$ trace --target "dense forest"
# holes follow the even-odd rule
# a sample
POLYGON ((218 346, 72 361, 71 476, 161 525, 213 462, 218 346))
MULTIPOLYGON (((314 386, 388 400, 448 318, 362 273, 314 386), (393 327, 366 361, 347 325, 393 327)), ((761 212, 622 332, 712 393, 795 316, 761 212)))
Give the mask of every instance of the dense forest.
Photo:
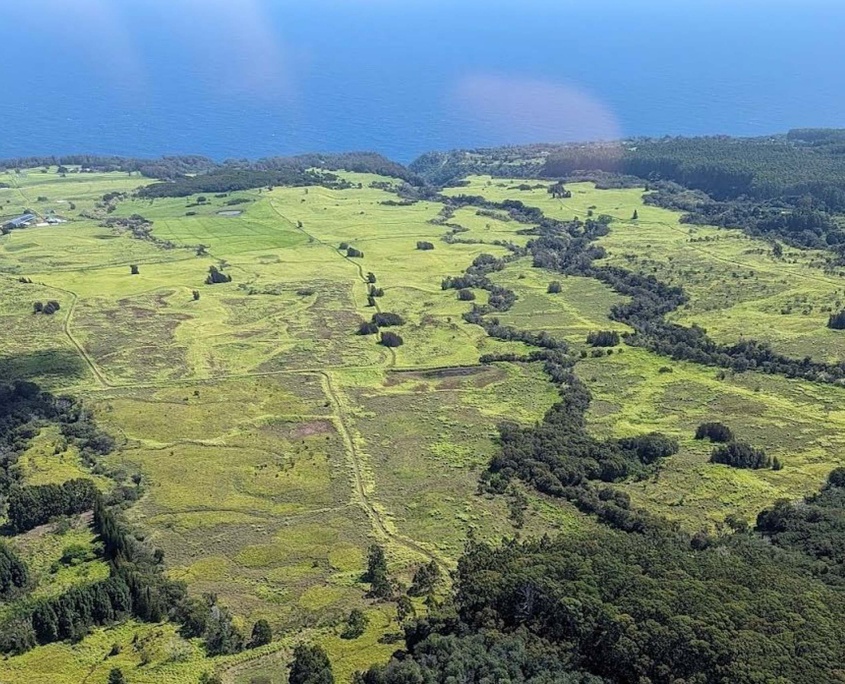
MULTIPOLYGON (((782 542, 774 546, 753 530, 701 541, 676 531, 654 530, 639 536, 608 529, 585 538, 576 534, 493 546, 471 542, 459 563, 453 599, 438 613, 407 628, 405 648, 386 666, 376 666, 360 677, 366 684, 398 684, 402 682, 550 682, 644 684, 789 682, 810 684, 839 681, 845 676, 845 595, 819 575, 813 555, 782 542)), ((819 536, 834 546, 843 542, 842 531, 819 525, 819 536)), ((842 488, 829 484, 828 496, 842 496, 842 488)))

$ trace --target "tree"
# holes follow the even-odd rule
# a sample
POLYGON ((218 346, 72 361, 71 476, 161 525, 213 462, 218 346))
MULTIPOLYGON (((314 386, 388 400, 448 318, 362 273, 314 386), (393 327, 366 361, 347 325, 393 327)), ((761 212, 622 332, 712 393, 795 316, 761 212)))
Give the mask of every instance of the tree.
POLYGON ((638 211, 635 209, 632 215, 632 220, 638 220, 638 211))
POLYGON ((548 284, 547 293, 552 294, 556 294, 562 292, 562 287, 560 281, 553 281, 548 284))
POLYGON ((291 664, 288 680, 289 684, 335 684, 330 661, 322 646, 299 644, 294 651, 294 658, 291 664))
POLYGON ((196 301, 200 299, 200 293, 198 290, 194 290, 193 289, 192 294, 193 301, 196 301))
POLYGON ((412 617, 416 614, 415 609, 411 600, 407 595, 402 595, 397 600, 397 622, 401 625, 408 617, 412 617))
POLYGON ((350 612, 346 622, 346 626, 341 634, 341 638, 346 639, 355 639, 363 635, 369 622, 367 616, 360 609, 356 608, 350 612))
POLYGON ((367 283, 372 284, 376 283, 377 279, 374 273, 370 272, 367 273, 366 279, 367 283))
POLYGON ((44 306, 42 302, 41 301, 37 301, 33 303, 33 313, 41 313, 43 310, 44 306))
POLYGON ((271 643, 273 634, 269 623, 264 619, 259 619, 253 626, 251 637, 248 644, 248 648, 256 648, 271 643))
POLYGON ((459 290, 457 296, 460 301, 472 301, 476 299, 475 293, 471 289, 463 288, 459 290))
POLYGON ((60 310, 60 305, 58 301, 54 300, 50 300, 44 306, 42 310, 43 314, 51 315, 60 310))
POLYGON ((367 322, 365 321, 360 324, 358 331, 358 335, 370 335, 378 333, 379 329, 378 325, 373 322, 367 322))
POLYGON ((243 649, 244 641, 243 636, 234 625, 231 614, 225 609, 216 605, 211 608, 209 619, 206 627, 205 642, 207 653, 211 656, 237 653, 243 649))
POLYGON ((417 241, 416 246, 417 250, 429 251, 434 249, 434 244, 430 242, 426 241, 417 241))
POLYGON ((214 284, 231 282, 232 278, 218 269, 214 264, 209 267, 209 272, 205 282, 208 284, 214 284))
POLYGON ((380 344, 386 347, 393 348, 401 346, 404 342, 403 338, 399 335, 390 331, 386 331, 381 333, 380 344))
POLYGON ((827 327, 831 329, 841 330, 845 329, 845 309, 835 314, 831 314, 827 323, 827 327))
POLYGON ((108 684, 126 684, 126 681, 121 669, 119 668, 113 668, 110 672, 108 678, 108 684))
POLYGON ((135 275, 139 274, 139 269, 138 265, 134 264, 130 265, 130 274, 135 275))
POLYGON ((363 251, 357 249, 351 246, 346 248, 346 256, 352 258, 363 258, 364 254, 363 251))
POLYGON ((368 550, 368 563, 367 570, 363 578, 367 582, 371 584, 369 595, 376 598, 386 599, 393 595, 393 587, 389 579, 386 558, 383 547, 373 543, 368 550))
POLYGON ((436 585, 440 578, 440 569, 436 562, 433 560, 428 563, 418 567, 413 576, 412 583, 408 591, 409 596, 425 596, 433 593, 436 585))

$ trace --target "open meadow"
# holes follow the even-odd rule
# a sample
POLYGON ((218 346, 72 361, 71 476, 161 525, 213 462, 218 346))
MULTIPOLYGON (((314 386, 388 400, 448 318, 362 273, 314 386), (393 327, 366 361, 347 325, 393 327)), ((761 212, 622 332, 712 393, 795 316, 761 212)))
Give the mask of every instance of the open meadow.
MULTIPOLYGON (((266 618, 276 637, 271 644, 232 656, 204 658, 199 640, 184 640, 172 625, 131 623, 97 631, 75 644, 57 643, 0 662, 0 681, 12 684, 102 684, 118 663, 130 683, 197 682, 204 672, 218 671, 226 682, 284 682, 292 645, 304 637, 324 644, 340 682, 397 649, 386 636, 399 631, 395 604, 369 599, 363 576, 371 543, 384 546, 391 574, 406 586, 419 566, 433 561, 447 577, 470 537, 491 540, 569 530, 589 531, 597 523, 571 506, 518 487, 528 506, 523 526, 515 522, 509 497, 479 492, 478 479, 497 450, 497 426, 504 420, 532 426, 559 398, 540 363, 478 363, 482 354, 527 354, 522 342, 496 340, 461 317, 473 307, 440 282, 465 271, 479 255, 507 256, 503 242, 526 245, 525 224, 462 207, 443 225, 440 201, 397 202, 384 177, 342 172, 350 188, 277 187, 197 197, 143 199, 131 193, 147 181, 138 175, 70 173, 63 178, 53 169, 0 174, 0 218, 30 210, 68 222, 33 226, 0 235, 0 372, 8 379, 31 379, 51 391, 80 397, 118 447, 95 467, 95 482, 106 492, 114 483, 105 473, 136 483, 141 495, 125 512, 139 533, 163 551, 168 576, 185 581, 192 595, 215 594, 243 626, 266 618), (402 346, 387 347, 358 327, 377 313, 399 315, 402 346), (340 638, 345 618, 355 607, 365 610, 370 624, 357 640, 340 638), (144 239, 127 227, 138 214, 153 224, 144 239), (54 314, 34 313, 34 301, 60 303, 54 314), (232 280, 207 284, 211 265, 232 280), (460 241, 444 240, 458 224, 460 241)), ((678 439, 681 447, 650 478, 618 484, 637 505, 678 521, 686 530, 720 530, 729 513, 748 518, 780 497, 796 498, 818 489, 845 449, 843 388, 751 372, 734 374, 621 345, 602 356, 587 355, 574 369, 592 393, 587 428, 598 437, 625 437, 658 430, 678 439), (718 419, 783 462, 783 470, 740 470, 709 462, 709 445, 692 439, 698 423, 718 419)), ((495 201, 515 198, 555 219, 612 215, 609 233, 600 239, 608 262, 685 287, 691 298, 670 320, 703 326, 720 343, 754 337, 791 356, 828 360, 845 358, 845 332, 827 329, 827 315, 845 302, 845 275, 823 268, 820 254, 786 248, 776 257, 771 244, 736 231, 680 224, 678 214, 642 204, 643 189, 599 190, 587 183, 571 184, 572 198, 553 199, 543 183, 521 191, 517 182, 478 176, 444 194, 476 194, 495 201)), ((533 268, 530 257, 520 257, 490 277, 518 297, 500 321, 521 330, 547 331, 581 352, 593 330, 630 331, 608 317, 612 306, 626 299, 597 280, 533 268), (561 280, 561 292, 547 292, 552 280, 561 280)), ((83 516, 65 529, 47 525, 10 541, 34 565, 36 598, 108 574, 83 516), (72 544, 86 551, 77 564, 62 565, 62 553, 72 544)), ((20 464, 26 484, 60 483, 90 472, 89 466, 47 427, 35 439, 20 464)), ((475 289, 476 303, 483 304, 489 293, 475 289)))

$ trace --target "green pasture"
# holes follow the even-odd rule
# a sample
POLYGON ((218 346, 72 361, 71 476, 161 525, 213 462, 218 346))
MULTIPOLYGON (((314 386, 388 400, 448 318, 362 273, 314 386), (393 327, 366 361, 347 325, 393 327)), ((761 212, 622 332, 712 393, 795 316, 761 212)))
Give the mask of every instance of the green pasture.
MULTIPOLYGON (((66 225, 25 228, 0 237, 0 373, 39 381, 50 390, 80 395, 119 445, 102 466, 140 479, 143 495, 125 514, 150 542, 164 550, 167 570, 193 593, 215 592, 247 628, 259 617, 269 620, 278 639, 265 649, 220 659, 203 659, 200 644, 183 641, 170 625, 126 625, 96 632, 78 644, 55 644, 0 663, 0 681, 105 683, 110 667, 121 666, 129 683, 196 682, 203 671, 219 670, 233 684, 263 676, 280 683, 295 639, 317 638, 330 652, 339 681, 396 649, 378 639, 397 630, 394 604, 373 604, 361 579, 369 543, 385 546, 391 573, 407 586, 417 565, 432 559, 450 570, 470 534, 486 539, 588 528, 596 524, 567 505, 529 492, 525 526, 517 530, 509 515, 508 498, 478 493, 478 477, 496 450, 496 426, 503 420, 534 424, 559 397, 538 364, 477 364, 481 354, 530 351, 520 343, 496 341, 461 318, 473 306, 440 286, 445 276, 461 274, 480 253, 507 254, 495 241, 527 242, 520 223, 462 207, 442 226, 436 201, 394 206, 397 195, 369 186, 380 177, 345 173, 353 189, 279 188, 188 198, 119 200, 110 213, 97 205, 107 191, 131 192, 146 180, 124 174, 44 174, 37 170, 0 175, 0 215, 43 206, 71 219, 66 225), (403 346, 390 350, 355 332, 376 310, 401 314, 403 346), (154 243, 102 225, 104 218, 137 214, 153 221, 154 243), (351 642, 339 638, 342 621, 353 607, 364 607, 372 621, 365 635, 351 642), (62 308, 51 316, 33 313, 32 302, 56 299, 62 308), (368 273, 384 291, 375 308, 367 306, 368 273), (233 277, 230 283, 205 285, 211 264, 233 277), (342 241, 364 252, 363 258, 347 258, 342 241), (417 240, 435 244, 430 252, 416 249, 417 240), (441 240, 452 231, 459 243, 441 240)), ((679 521, 689 529, 718 528, 730 512, 748 516, 780 497, 795 498, 817 488, 829 470, 842 462, 844 415, 838 388, 751 373, 735 375, 662 358, 640 349, 619 346, 610 356, 584 358, 575 369, 594 394, 587 424, 598 437, 619 437, 657 429, 678 437, 682 447, 652 479, 620 485, 635 503, 679 521), (719 419, 784 462, 781 471, 741 471, 708 463, 709 446, 691 439, 698 422, 719 419)), ((845 278, 824 269, 817 254, 788 249, 776 260, 769 244, 732 231, 682 225, 675 214, 642 205, 642 190, 596 190, 592 184, 572 184, 572 199, 553 200, 543 187, 519 191, 521 182, 472 176, 468 186, 445 191, 520 200, 560 219, 611 214, 611 232, 601 240, 611 262, 685 286, 691 303, 674 316, 680 324, 702 323, 720 342, 755 336, 787 354, 833 359, 845 352, 840 334, 825 328, 827 309, 845 301, 845 278)), ((490 276, 519 297, 501 323, 561 337, 580 352, 592 330, 628 330, 609 318, 610 307, 625 300, 597 281, 533 268, 527 257, 490 276), (561 293, 546 292, 552 280, 561 281, 561 293)), ((93 559, 51 571, 69 543, 95 544, 83 520, 67 530, 51 525, 12 541, 35 568, 35 598, 103 574, 106 566, 93 559)), ((77 452, 52 429, 43 429, 20 462, 26 483, 59 482, 88 473, 77 452)))

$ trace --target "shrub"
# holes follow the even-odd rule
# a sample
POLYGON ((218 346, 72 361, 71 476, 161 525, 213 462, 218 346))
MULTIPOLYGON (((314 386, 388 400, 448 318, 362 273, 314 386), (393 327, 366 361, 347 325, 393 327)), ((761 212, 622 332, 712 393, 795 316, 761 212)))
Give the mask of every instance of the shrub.
POLYGON ((715 448, 711 455, 710 461, 713 463, 718 463, 737 468, 758 469, 772 467, 772 459, 761 449, 755 448, 744 442, 732 442, 715 448))
POLYGON ((434 249, 434 244, 430 242, 424 241, 418 241, 416 244, 416 249, 426 251, 434 249))
POLYGON ((365 321, 360 324, 357 334, 362 335, 371 335, 376 333, 380 330, 377 324, 373 322, 367 322, 365 321))
POLYGON ((699 425, 695 434, 695 439, 699 440, 708 439, 712 442, 728 443, 732 441, 734 437, 732 432, 729 427, 719 422, 707 422, 699 425))
POLYGON ((472 301, 476 299, 476 296, 472 290, 465 288, 458 290, 458 294, 457 296, 459 300, 464 301, 472 301))
POLYGON ((361 258, 365 255, 363 252, 351 246, 346 248, 346 256, 352 258, 361 258))
POLYGON ((547 292, 551 294, 556 294, 562 292, 562 287, 560 281, 553 281, 549 283, 547 288, 547 292))

